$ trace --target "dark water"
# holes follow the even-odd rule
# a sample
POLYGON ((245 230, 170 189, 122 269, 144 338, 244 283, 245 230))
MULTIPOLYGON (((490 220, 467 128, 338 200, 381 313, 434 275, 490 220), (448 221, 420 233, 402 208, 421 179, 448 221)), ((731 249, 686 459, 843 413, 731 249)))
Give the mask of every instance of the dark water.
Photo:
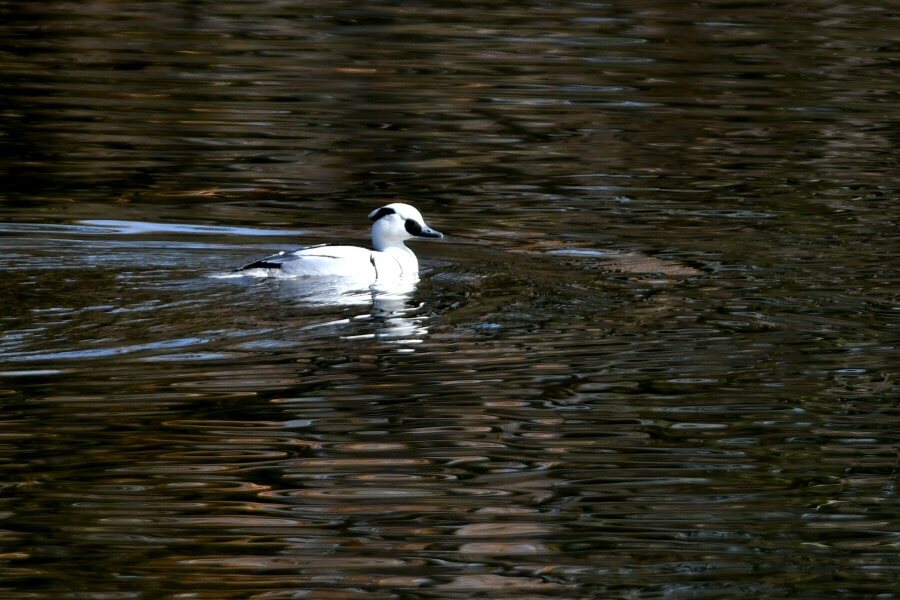
POLYGON ((0 517, 0 598, 896 598, 900 576, 898 341, 898 13, 885 2, 450 2, 0 1, 0 269, 0 517), (217 274, 281 248, 333 240, 367 243, 367 212, 396 199, 414 203, 447 239, 415 246, 426 273, 407 298, 356 294, 325 303, 303 282, 216 278, 217 274))

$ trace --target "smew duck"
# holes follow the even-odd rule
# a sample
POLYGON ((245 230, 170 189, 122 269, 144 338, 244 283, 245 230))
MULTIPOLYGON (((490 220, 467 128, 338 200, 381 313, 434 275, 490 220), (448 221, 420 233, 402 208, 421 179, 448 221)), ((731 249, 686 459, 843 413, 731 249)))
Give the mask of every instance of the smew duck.
POLYGON ((295 277, 306 276, 347 278, 363 282, 418 279, 418 261, 414 253, 405 245, 404 241, 415 238, 442 238, 443 234, 429 227, 418 210, 410 205, 402 203, 392 203, 372 211, 368 217, 372 223, 372 241, 374 249, 341 245, 320 245, 289 252, 283 252, 254 262, 237 269, 254 275, 295 277))

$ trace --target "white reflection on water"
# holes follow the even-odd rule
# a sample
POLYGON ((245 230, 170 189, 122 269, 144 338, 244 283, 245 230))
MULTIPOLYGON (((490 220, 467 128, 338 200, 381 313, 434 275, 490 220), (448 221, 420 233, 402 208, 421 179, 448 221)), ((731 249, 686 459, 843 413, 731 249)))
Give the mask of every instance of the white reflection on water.
MULTIPOLYGON (((376 339, 392 343, 404 343, 417 344, 423 341, 429 330, 422 323, 427 317, 421 314, 422 304, 411 303, 419 279, 385 280, 368 285, 352 278, 296 277, 270 277, 262 283, 271 285, 275 292, 276 300, 289 304, 312 306, 350 307, 355 306, 371 306, 373 311, 351 317, 306 325, 302 329, 315 329, 343 325, 365 320, 371 322, 373 331, 361 334, 343 335, 340 339, 376 339)), ((258 279, 255 275, 248 277, 243 271, 210 275, 214 278, 244 281, 258 279)))
POLYGON ((418 279, 402 279, 378 281, 370 285, 367 280, 362 280, 350 277, 342 277, 270 276, 262 268, 248 271, 238 271, 211 274, 210 277, 216 279, 231 279, 243 281, 264 279, 276 287, 278 294, 284 301, 312 305, 352 306, 373 303, 393 306, 397 303, 404 304, 408 301, 415 290, 418 279))
POLYGON ((308 231, 292 229, 265 229, 245 227, 199 225, 117 220, 81 220, 80 224, 101 228, 96 231, 82 229, 80 233, 90 233, 107 234, 111 232, 121 234, 172 233, 182 233, 216 235, 269 236, 295 236, 308 234, 308 231))
POLYGON ((408 343, 417 344, 423 342, 428 332, 428 328, 422 324, 426 317, 418 313, 423 305, 410 306, 409 301, 412 293, 396 293, 373 292, 373 316, 380 324, 376 338, 394 343, 408 343))
POLYGON ((357 306, 371 304, 373 311, 369 314, 357 315, 353 320, 369 320, 373 325, 374 332, 364 334, 340 336, 344 339, 377 339, 393 343, 421 343, 429 330, 422 324, 425 317, 419 313, 421 305, 410 305, 412 295, 416 288, 416 281, 398 281, 387 284, 377 283, 364 290, 360 290, 350 282, 333 281, 312 282, 308 279, 279 281, 280 290, 287 293, 296 292, 290 299, 306 304, 324 305, 357 306))

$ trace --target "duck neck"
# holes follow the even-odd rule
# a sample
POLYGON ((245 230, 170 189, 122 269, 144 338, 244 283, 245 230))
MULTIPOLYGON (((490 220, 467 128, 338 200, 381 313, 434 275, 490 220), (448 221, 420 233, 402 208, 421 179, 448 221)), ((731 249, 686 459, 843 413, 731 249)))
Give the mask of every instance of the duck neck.
POLYGON ((373 235, 372 240, 373 246, 376 251, 383 252, 390 248, 394 247, 398 247, 406 248, 402 241, 386 240, 383 236, 373 235))

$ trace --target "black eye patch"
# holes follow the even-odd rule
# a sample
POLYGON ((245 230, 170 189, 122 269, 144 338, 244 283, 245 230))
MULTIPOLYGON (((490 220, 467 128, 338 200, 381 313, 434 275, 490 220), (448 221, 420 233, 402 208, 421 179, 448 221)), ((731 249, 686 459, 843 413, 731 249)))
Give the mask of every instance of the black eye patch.
POLYGON ((374 222, 385 216, 396 213, 393 208, 385 207, 381 207, 375 212, 370 216, 370 221, 374 222))
POLYGON ((422 225, 413 219, 407 219, 405 222, 405 228, 407 232, 414 236, 420 235, 422 231, 422 225))

